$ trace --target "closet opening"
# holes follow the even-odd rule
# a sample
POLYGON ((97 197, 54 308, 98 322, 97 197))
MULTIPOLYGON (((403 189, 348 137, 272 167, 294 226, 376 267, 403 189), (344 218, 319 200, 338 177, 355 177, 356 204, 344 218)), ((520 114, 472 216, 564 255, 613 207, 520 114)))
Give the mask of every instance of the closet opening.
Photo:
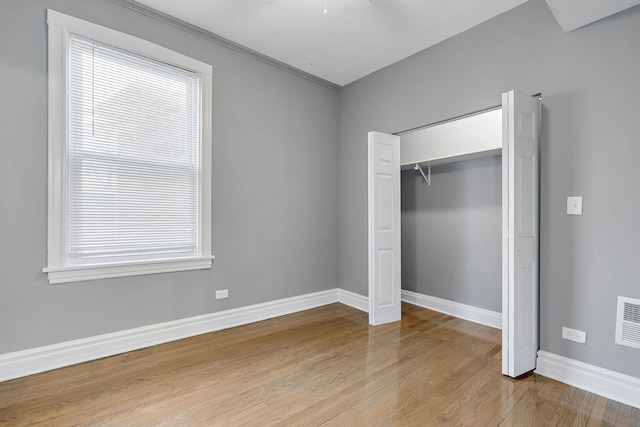
POLYGON ((401 284, 402 299, 424 307, 497 328, 501 328, 502 255, 501 250, 502 180, 502 112, 500 106, 472 115, 400 134, 401 202, 401 284))

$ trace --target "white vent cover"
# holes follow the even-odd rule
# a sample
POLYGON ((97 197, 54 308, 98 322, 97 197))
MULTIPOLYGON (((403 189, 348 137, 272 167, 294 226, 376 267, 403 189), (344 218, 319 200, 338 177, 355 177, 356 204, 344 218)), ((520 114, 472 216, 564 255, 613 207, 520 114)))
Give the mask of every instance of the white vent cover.
POLYGON ((616 338, 615 342, 618 344, 640 349, 640 300, 623 297, 618 297, 618 304, 616 328, 616 338))

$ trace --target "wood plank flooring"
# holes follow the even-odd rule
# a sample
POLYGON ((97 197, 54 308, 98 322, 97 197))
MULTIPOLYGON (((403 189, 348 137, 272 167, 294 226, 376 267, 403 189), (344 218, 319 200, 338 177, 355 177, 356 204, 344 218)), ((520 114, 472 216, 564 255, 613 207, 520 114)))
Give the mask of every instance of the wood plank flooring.
POLYGON ((407 304, 403 305, 402 322, 373 328, 369 326, 366 314, 341 304, 327 306, 266 321, 213 333, 14 380, 0 383, 0 426, 42 425, 133 426, 428 426, 455 425, 482 426, 640 426, 639 410, 534 374, 516 380, 501 376, 501 331, 407 304))

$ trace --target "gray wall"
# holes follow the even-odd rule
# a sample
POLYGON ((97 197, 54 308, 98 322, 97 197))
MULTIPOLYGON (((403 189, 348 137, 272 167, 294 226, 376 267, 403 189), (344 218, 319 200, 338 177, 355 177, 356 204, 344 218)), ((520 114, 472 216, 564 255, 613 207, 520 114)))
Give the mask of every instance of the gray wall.
POLYGON ((427 186, 419 172, 412 170, 403 171, 401 175, 402 255, 402 289, 457 302, 501 313, 501 282, 502 266, 501 243, 501 210, 502 206, 501 177, 502 170, 501 155, 457 162, 431 167, 431 186, 427 186))
POLYGON ((129 10, 107 0, 2 0, 0 7, 0 354, 69 340, 335 288, 337 284, 337 238, 338 92, 327 88, 129 10), (49 8, 141 37, 214 65, 213 110, 213 252, 217 257, 211 270, 195 271, 49 286, 41 269, 46 266, 47 182, 47 97, 45 8, 49 8), (215 289, 229 289, 230 299, 215 301, 215 289))
POLYGON ((340 215, 339 281, 341 288, 367 295, 367 131, 373 130, 394 133, 500 104, 501 93, 515 88, 525 93, 544 93, 541 168, 541 248, 540 342, 544 350, 640 378, 639 350, 614 345, 616 299, 618 295, 640 298, 637 264, 640 257, 638 215, 640 204, 637 187, 640 177, 637 161, 640 157, 637 124, 640 113, 640 55, 637 47, 640 36, 640 7, 636 7, 567 34, 563 33, 543 0, 530 1, 468 31, 345 87, 340 94, 340 215), (562 325, 587 331, 587 344, 583 345, 560 339, 562 325), (566 215, 566 196, 583 195, 584 215, 580 217, 566 215))

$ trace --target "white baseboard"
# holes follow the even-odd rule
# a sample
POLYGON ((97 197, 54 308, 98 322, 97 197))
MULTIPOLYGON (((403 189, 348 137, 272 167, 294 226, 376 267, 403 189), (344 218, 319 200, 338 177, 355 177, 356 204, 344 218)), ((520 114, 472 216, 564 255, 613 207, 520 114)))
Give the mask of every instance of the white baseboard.
POLYGON ((535 373, 570 385, 640 409, 640 379, 613 371, 540 350, 538 355, 535 373))
MULTIPOLYGON (((214 313, 112 333, 15 352, 0 354, 0 382, 84 362, 102 358, 193 336, 251 323, 310 309, 337 302, 343 291, 334 289, 325 291, 214 313)), ((354 302, 358 299, 351 297, 354 302)))
POLYGON ((443 299, 414 292, 402 289, 401 293, 403 301, 425 308, 440 312, 495 328, 501 329, 502 325, 502 317, 501 313, 496 312, 443 299))
POLYGON ((342 289, 338 289, 338 302, 347 305, 351 307, 369 313, 369 301, 368 297, 348 291, 342 289))
MULTIPOLYGON (((72 341, 0 355, 0 381, 4 381, 160 344, 206 333, 251 323, 339 302, 368 313, 368 297, 340 289, 333 289, 325 291, 209 314, 72 341)), ((536 373, 603 396, 640 409, 640 379, 543 351, 538 351, 536 373)), ((490 311, 412 292, 402 290, 402 301, 497 328, 501 326, 500 313, 490 311)))

